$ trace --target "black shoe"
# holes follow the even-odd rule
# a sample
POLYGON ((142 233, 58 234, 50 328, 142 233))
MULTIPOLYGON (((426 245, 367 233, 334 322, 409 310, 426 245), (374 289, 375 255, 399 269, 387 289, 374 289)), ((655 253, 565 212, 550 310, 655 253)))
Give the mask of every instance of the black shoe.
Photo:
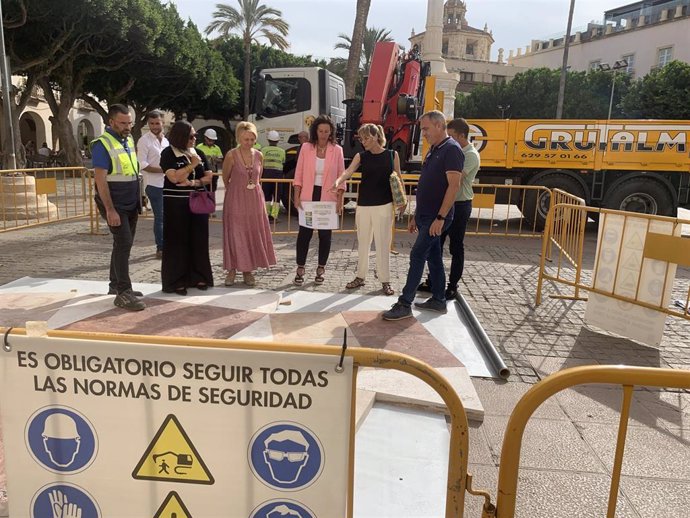
POLYGON ((420 309, 434 311, 440 313, 447 313, 447 309, 446 302, 442 302, 432 298, 430 298, 425 301, 420 303, 415 303, 415 307, 420 309))
POLYGON ((120 308, 132 311, 140 311, 146 308, 145 304, 135 296, 131 290, 127 290, 122 293, 116 296, 114 301, 114 305, 120 308))
POLYGON ((412 317, 412 312, 410 306, 404 305, 399 302, 396 302, 391 309, 383 313, 382 316, 383 320, 392 321, 399 320, 407 318, 412 317))
POLYGON ((417 291, 422 292, 432 292, 432 288, 430 284, 427 279, 417 286, 417 291))
MULTIPOLYGON (((132 293, 132 295, 136 296, 137 297, 143 297, 143 293, 139 291, 135 291, 130 289, 131 290, 126 290, 132 293)), ((108 295, 117 295, 116 289, 110 288, 108 292, 108 295)))
POLYGON ((457 287, 453 287, 449 286, 448 287, 445 292, 445 299, 448 301, 454 300, 456 299, 458 294, 457 287))

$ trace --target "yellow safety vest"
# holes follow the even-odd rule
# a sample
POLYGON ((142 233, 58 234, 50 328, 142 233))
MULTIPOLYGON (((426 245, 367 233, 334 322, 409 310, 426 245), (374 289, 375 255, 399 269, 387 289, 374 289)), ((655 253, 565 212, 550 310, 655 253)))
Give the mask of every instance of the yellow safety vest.
POLYGON ((110 157, 112 166, 112 170, 107 176, 108 182, 127 181, 133 181, 138 179, 139 166, 135 151, 134 141, 131 135, 127 138, 127 144, 130 154, 119 140, 106 131, 103 135, 93 141, 92 145, 99 141, 103 144, 110 157))
POLYGON ((196 146, 196 149, 201 150, 207 157, 212 158, 222 158, 223 156, 220 147, 216 145, 208 146, 205 144, 200 144, 196 146))
POLYGON ((285 152, 282 148, 275 146, 267 146, 262 148, 262 152, 264 159, 264 169, 282 170, 285 162, 286 157, 285 152))

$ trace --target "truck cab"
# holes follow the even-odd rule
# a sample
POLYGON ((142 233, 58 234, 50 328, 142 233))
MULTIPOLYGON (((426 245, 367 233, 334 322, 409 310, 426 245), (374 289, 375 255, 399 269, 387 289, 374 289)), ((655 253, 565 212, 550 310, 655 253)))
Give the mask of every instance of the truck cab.
POLYGON ((249 118, 257 127, 259 145, 267 145, 266 135, 271 129, 276 131, 281 135, 280 147, 289 148, 289 144, 297 144, 297 134, 302 131, 307 131, 316 117, 323 114, 329 115, 336 126, 345 118, 345 86, 342 78, 320 67, 297 67, 293 68, 262 69, 258 75, 252 112, 249 118))

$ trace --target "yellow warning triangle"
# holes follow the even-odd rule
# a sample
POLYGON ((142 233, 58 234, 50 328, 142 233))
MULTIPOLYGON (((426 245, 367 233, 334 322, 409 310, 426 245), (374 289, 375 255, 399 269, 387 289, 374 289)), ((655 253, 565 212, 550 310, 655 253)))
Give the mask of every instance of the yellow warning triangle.
POLYGON ((179 496, 175 491, 171 491, 168 495, 156 513, 153 518, 192 518, 192 516, 179 496))
POLYGON ((137 479, 204 484, 214 484, 214 479, 201 457, 175 415, 171 414, 166 417, 132 474, 133 478, 137 479))

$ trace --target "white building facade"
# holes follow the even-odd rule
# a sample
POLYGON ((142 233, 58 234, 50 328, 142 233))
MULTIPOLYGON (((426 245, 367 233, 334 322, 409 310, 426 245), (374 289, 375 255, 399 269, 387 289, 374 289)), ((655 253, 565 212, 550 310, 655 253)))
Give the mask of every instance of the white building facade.
MULTIPOLYGON (((446 0, 443 9, 443 21, 441 54, 444 60, 447 72, 459 74, 458 92, 468 93, 475 87, 482 84, 508 80, 526 69, 520 66, 508 64, 503 60, 503 49, 498 49, 498 61, 491 61, 491 48, 494 41, 492 34, 487 25, 480 29, 470 26, 466 18, 467 8, 466 2, 459 0, 446 0)), ((424 46, 425 32, 413 33, 410 39, 411 45, 417 45, 424 55, 424 46)))
MULTIPOLYGON (((595 69, 601 64, 613 65, 617 61, 624 59, 627 63, 627 72, 634 78, 641 77, 673 60, 690 62, 690 0, 645 0, 607 11, 603 23, 590 23, 585 31, 576 31, 571 37, 568 58, 568 64, 571 70, 584 71, 595 69)), ((510 50, 508 63, 525 68, 561 68, 565 36, 555 39, 534 41, 524 49, 510 50)))

